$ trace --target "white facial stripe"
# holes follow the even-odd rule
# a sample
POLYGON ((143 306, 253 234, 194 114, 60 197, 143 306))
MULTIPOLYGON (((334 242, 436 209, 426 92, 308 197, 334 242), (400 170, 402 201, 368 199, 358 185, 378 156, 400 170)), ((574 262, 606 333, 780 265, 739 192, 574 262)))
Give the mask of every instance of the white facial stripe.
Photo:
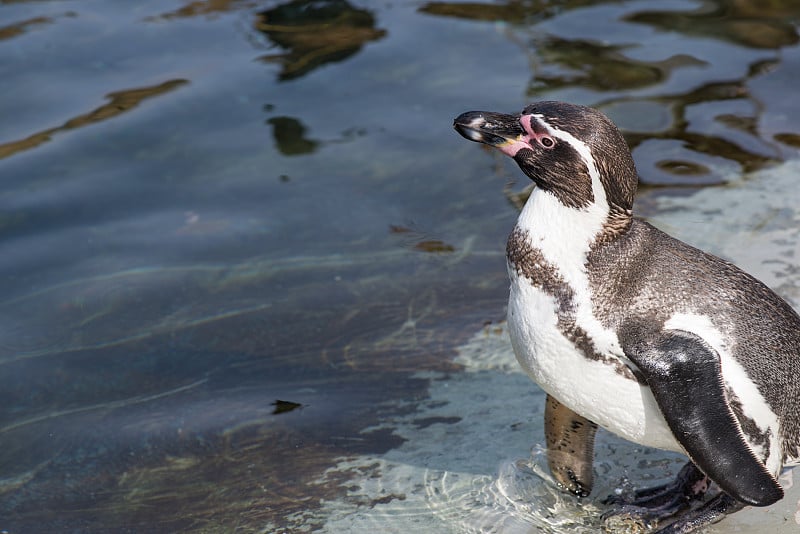
MULTIPOLYGON (((564 206, 555 196, 545 190, 535 189, 520 215, 517 225, 528 232, 532 246, 538 248, 549 262, 558 267, 560 273, 575 292, 576 312, 576 322, 591 336, 597 351, 622 357, 623 353, 615 333, 604 327, 594 315, 590 305, 591 296, 586 268, 586 258, 592 243, 603 228, 609 213, 605 192, 588 146, 570 134, 549 125, 541 115, 533 115, 546 129, 549 135, 571 145, 580 155, 589 170, 595 201, 584 209, 575 209, 564 206)), ((531 127, 531 115, 526 115, 519 120, 529 136, 535 135, 531 127)))
MULTIPOLYGON (((558 241, 561 241, 565 233, 574 240, 575 232, 579 234, 579 241, 584 244, 578 252, 583 256, 580 260, 581 267, 585 262, 585 255, 597 234, 601 231, 609 212, 605 191, 600 180, 598 171, 589 147, 569 133, 558 129, 548 124, 541 114, 521 116, 520 124, 527 133, 529 138, 535 137, 531 124, 532 117, 536 118, 538 122, 544 126, 548 134, 567 143, 575 149, 581 157, 588 169, 592 182, 594 202, 586 208, 579 210, 568 208, 561 210, 556 206, 540 206, 549 212, 543 217, 538 216, 532 208, 529 217, 538 219, 537 225, 540 229, 553 230, 559 233, 558 241), (559 224, 560 219, 569 219, 562 222, 570 224, 559 224), (560 228, 566 232, 559 232, 560 228), (554 215, 556 219, 550 219, 554 215), (547 221, 552 221, 549 225, 547 221)), ((555 257, 549 257, 546 253, 545 256, 559 266, 568 264, 555 257)), ((536 202, 534 196, 539 190, 535 190, 531 198, 534 202, 528 202, 526 208, 536 202)), ((568 258, 573 261, 580 258, 568 258)), ((550 204, 549 199, 543 204, 550 204)))
POLYGON ((743 367, 731 354, 723 333, 715 327, 708 316, 695 314, 677 313, 664 324, 664 328, 670 330, 678 330, 692 333, 700 337, 719 354, 724 383, 735 392, 742 406, 743 415, 754 421, 761 432, 771 431, 769 450, 753 447, 754 451, 761 459, 767 457, 766 468, 777 477, 781 468, 782 457, 779 420, 743 367))
MULTIPOLYGON (((600 180, 600 175, 589 147, 583 142, 573 136, 572 134, 551 126, 541 114, 534 114, 533 116, 542 124, 551 136, 566 142, 578 152, 587 167, 592 180, 593 192, 595 196, 595 203, 606 203, 606 198, 605 191, 600 180)), ((530 124, 530 115, 527 120, 529 135, 532 130, 530 124)))

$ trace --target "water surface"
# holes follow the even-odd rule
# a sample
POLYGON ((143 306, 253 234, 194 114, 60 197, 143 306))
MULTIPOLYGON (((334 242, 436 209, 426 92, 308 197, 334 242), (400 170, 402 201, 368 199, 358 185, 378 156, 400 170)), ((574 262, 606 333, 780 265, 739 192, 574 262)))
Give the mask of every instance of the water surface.
MULTIPOLYGON (((797 304, 794 229, 797 225, 791 187, 800 140, 798 16, 792 2, 706 1, 612 2, 234 1, 0 1, 0 348, 0 528, 12 532, 53 531, 111 532, 404 530, 411 524, 461 531, 480 525, 506 531, 558 531, 592 523, 592 503, 580 505, 550 492, 534 468, 540 458, 542 394, 513 368, 502 332, 506 293, 503 242, 516 217, 515 196, 526 184, 512 163, 461 139, 451 130, 452 118, 469 109, 516 111, 534 99, 561 99, 600 107, 622 127, 637 159, 642 184, 638 211, 674 232, 745 265, 797 304), (498 337, 500 363, 475 364, 463 348, 481 335, 498 337), (444 436, 459 437, 461 451, 444 436)), ((667 475, 680 463, 676 457, 625 447, 606 435, 598 459, 603 492, 667 475)), ((796 496, 770 513, 793 525, 796 496)))

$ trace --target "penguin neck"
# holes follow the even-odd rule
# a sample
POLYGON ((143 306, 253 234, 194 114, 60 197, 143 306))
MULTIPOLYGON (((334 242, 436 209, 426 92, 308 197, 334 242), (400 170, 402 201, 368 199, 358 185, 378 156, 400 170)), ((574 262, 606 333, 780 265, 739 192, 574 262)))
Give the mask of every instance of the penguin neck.
POLYGON ((594 243, 602 239, 609 220, 609 210, 603 188, 594 187, 594 200, 588 207, 577 209, 568 207, 561 203, 554 194, 537 187, 533 191, 519 216, 516 227, 529 241, 530 246, 540 251, 547 261, 558 268, 568 278, 583 278, 587 257, 594 243))

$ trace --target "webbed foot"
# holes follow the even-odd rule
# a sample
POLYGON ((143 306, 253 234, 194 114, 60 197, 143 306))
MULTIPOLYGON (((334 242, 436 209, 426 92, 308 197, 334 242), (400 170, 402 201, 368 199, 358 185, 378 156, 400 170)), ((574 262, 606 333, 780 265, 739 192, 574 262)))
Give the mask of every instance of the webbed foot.
POLYGON ((726 515, 742 508, 744 506, 723 492, 698 506, 692 506, 702 501, 711 481, 692 463, 687 463, 673 482, 660 486, 636 492, 632 499, 624 499, 614 496, 604 502, 617 505, 602 516, 604 529, 608 532, 623 532, 628 533, 655 532, 661 534, 684 534, 720 520, 726 515))

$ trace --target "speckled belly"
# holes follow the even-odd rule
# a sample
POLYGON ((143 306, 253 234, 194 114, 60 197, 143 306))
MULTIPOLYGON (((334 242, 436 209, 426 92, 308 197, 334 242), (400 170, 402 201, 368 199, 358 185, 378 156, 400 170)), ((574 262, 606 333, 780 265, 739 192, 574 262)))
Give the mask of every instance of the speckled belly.
POLYGON ((648 387, 621 375, 618 370, 619 360, 612 355, 606 355, 605 361, 589 358, 559 330, 557 308, 554 298, 525 279, 520 279, 512 274, 508 313, 508 330, 517 360, 530 377, 546 391, 572 410, 626 439, 645 445, 671 450, 682 451, 669 429, 648 387))

